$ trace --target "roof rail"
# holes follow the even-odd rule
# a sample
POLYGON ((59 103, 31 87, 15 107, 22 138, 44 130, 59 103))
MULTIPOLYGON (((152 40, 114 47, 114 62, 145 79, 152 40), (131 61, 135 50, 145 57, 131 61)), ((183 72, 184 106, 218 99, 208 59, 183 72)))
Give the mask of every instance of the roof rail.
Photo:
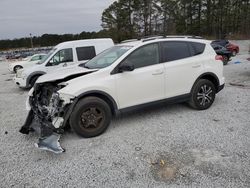
POLYGON ((140 39, 129 39, 127 40, 121 41, 121 43, 124 43, 137 41, 140 39))
POLYGON ((166 38, 188 38, 199 39, 203 39, 203 37, 199 36, 183 35, 184 36, 180 35, 168 35, 170 36, 166 36, 166 38))
POLYGON ((142 41, 143 42, 144 42, 157 39, 164 38, 164 36, 146 36, 141 39, 142 41))

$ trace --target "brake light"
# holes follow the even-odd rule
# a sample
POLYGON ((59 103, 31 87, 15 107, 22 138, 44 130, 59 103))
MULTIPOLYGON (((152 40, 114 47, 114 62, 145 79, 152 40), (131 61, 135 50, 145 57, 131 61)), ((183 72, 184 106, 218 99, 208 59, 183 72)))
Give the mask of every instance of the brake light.
POLYGON ((215 60, 219 60, 223 61, 223 57, 220 55, 216 55, 215 58, 215 60))

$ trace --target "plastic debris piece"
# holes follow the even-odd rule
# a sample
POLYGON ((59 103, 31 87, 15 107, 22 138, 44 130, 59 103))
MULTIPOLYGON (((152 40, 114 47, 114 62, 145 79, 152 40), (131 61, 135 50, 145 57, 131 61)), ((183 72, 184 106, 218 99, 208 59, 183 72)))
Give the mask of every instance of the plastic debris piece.
POLYGON ((235 61, 234 64, 240 64, 242 62, 238 61, 235 61))
POLYGON ((165 161, 161 159, 160 161, 160 165, 163 166, 165 165, 165 161))
POLYGON ((43 150, 51 151, 52 152, 57 154, 65 152, 65 151, 60 145, 59 140, 61 135, 57 134, 53 134, 48 137, 44 138, 39 138, 39 139, 38 143, 35 143, 35 146, 40 149, 43 150))

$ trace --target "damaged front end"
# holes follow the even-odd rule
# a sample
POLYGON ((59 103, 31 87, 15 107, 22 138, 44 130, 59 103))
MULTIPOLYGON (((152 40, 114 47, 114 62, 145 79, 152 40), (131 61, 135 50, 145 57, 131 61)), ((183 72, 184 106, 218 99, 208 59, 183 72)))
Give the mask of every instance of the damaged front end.
POLYGON ((24 134, 29 134, 29 132, 35 132, 39 134, 39 138, 38 143, 35 144, 37 148, 54 152, 55 153, 61 153, 65 151, 60 145, 59 141, 60 137, 64 131, 65 126, 68 121, 68 117, 67 113, 70 108, 72 102, 74 98, 66 100, 62 99, 58 92, 61 89, 66 85, 62 84, 53 83, 53 82, 51 83, 45 83, 35 84, 34 88, 30 92, 28 100, 29 109, 29 113, 25 122, 23 126, 21 127, 20 132, 24 134))

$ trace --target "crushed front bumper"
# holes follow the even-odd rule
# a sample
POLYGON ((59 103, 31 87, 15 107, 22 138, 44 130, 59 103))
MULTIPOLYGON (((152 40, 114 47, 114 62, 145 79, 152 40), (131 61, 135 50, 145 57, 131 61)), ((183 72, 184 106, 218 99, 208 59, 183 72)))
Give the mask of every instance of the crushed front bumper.
MULTIPOLYGON (((56 86, 51 84, 37 85, 36 83, 35 87, 30 90, 28 99, 26 102, 26 108, 29 112, 27 116, 26 120, 23 126, 21 127, 20 132, 24 134, 28 134, 33 131, 39 135, 39 139, 35 146, 40 149, 45 150, 51 151, 55 153, 61 153, 65 151, 60 145, 59 140, 64 131, 67 122, 71 111, 72 111, 72 105, 73 99, 71 100, 64 95, 62 95, 62 99, 58 92, 63 86, 56 86)), ((72 97, 71 95, 67 97, 72 97)))
POLYGON ((14 83, 20 87, 21 88, 26 88, 27 87, 26 83, 26 79, 21 78, 17 78, 16 75, 13 79, 14 83))

